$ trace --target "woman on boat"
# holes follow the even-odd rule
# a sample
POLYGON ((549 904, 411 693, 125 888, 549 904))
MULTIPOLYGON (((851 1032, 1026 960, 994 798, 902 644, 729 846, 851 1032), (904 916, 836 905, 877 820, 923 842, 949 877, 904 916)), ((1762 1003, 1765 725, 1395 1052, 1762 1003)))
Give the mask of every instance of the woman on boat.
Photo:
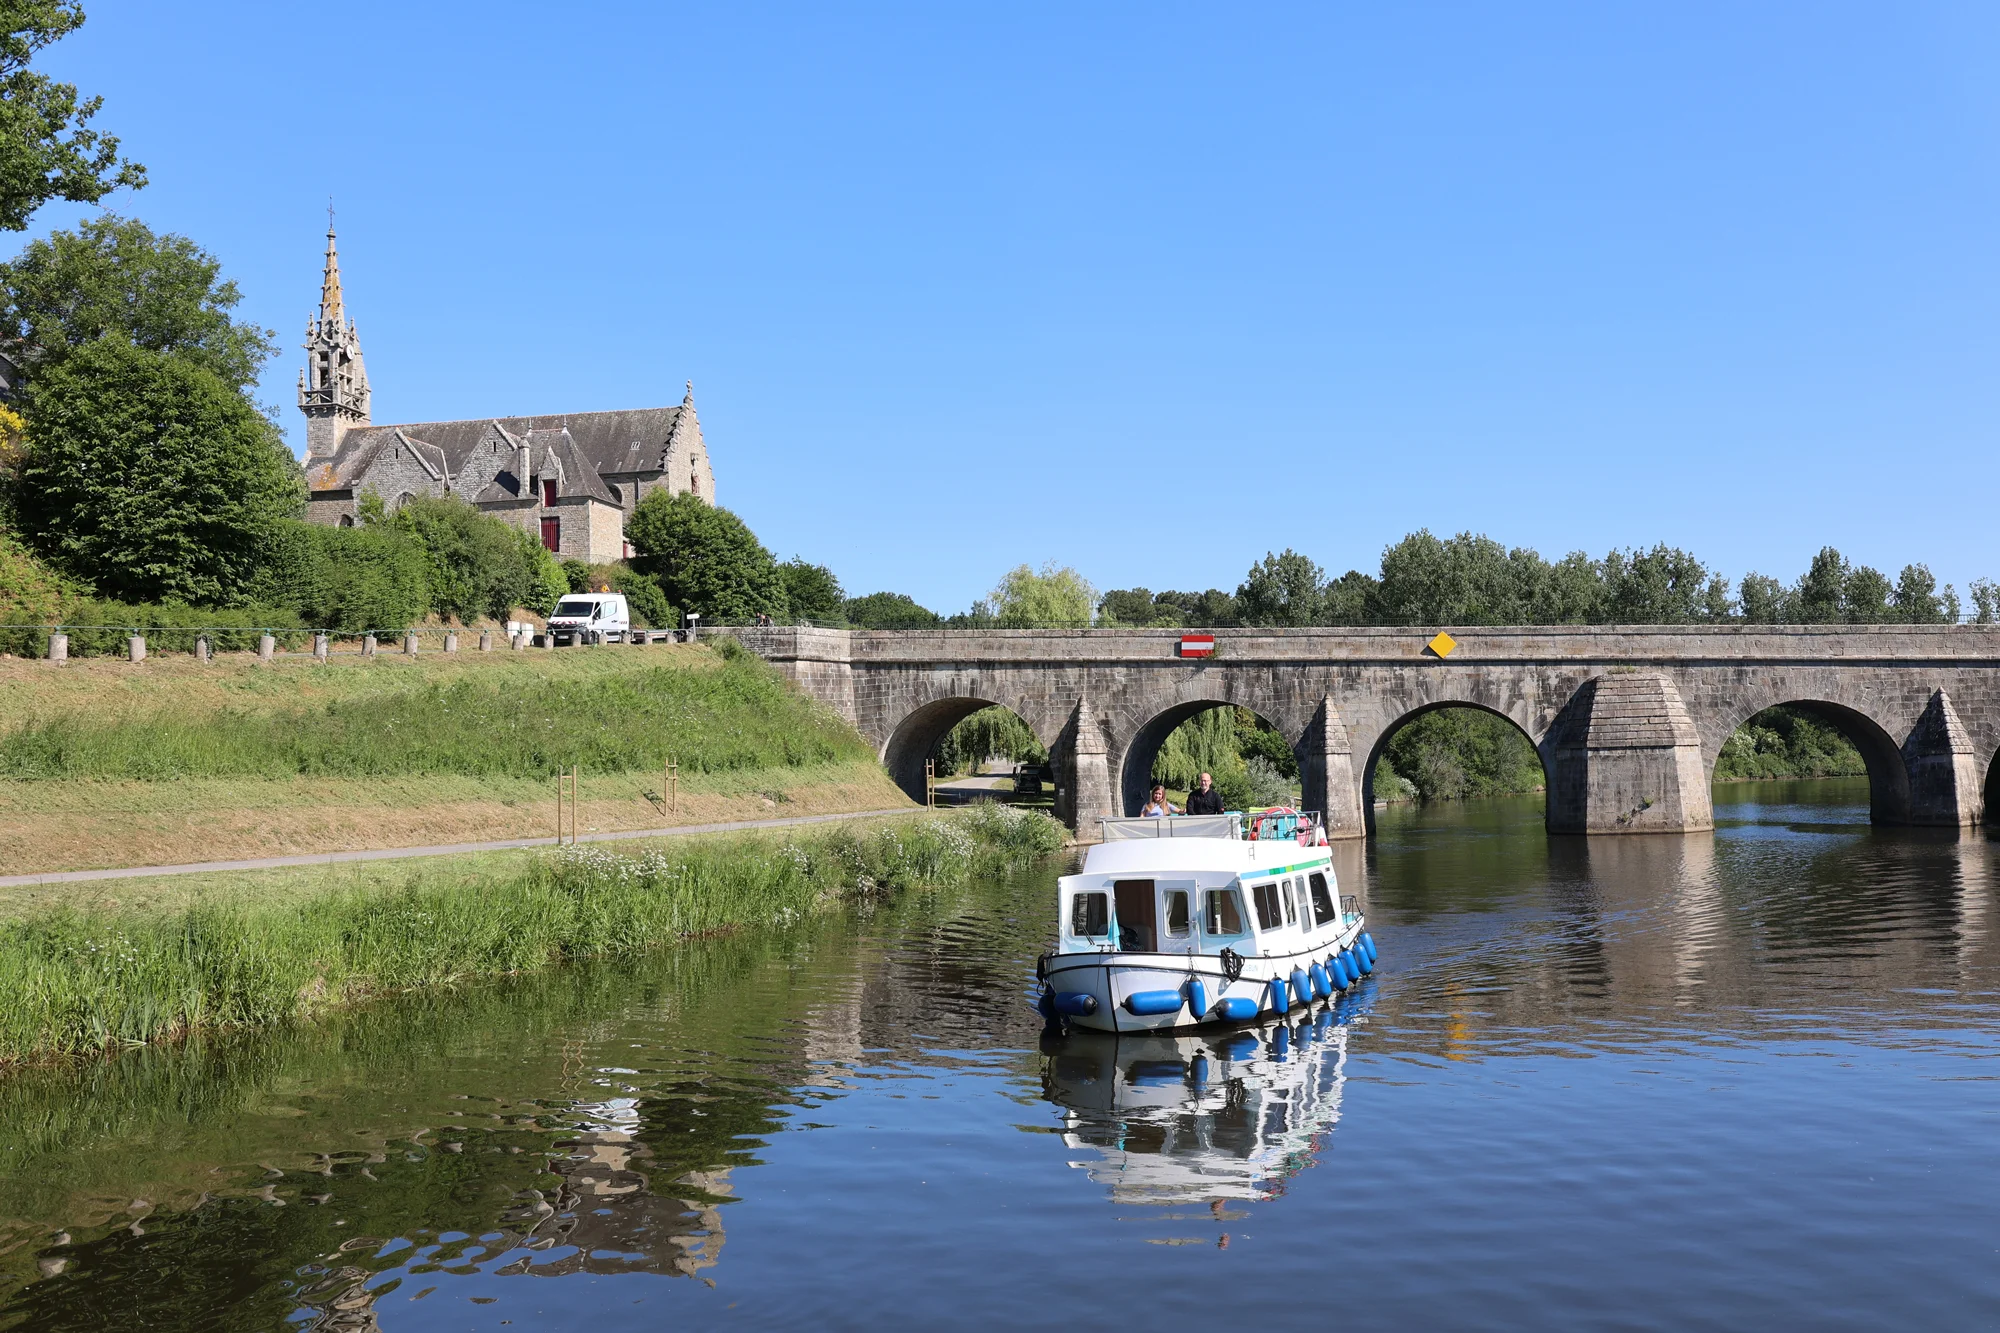
POLYGON ((1181 812, 1168 801, 1165 786, 1156 782, 1151 789, 1150 799, 1141 812, 1141 817, 1159 817, 1176 815, 1181 812))

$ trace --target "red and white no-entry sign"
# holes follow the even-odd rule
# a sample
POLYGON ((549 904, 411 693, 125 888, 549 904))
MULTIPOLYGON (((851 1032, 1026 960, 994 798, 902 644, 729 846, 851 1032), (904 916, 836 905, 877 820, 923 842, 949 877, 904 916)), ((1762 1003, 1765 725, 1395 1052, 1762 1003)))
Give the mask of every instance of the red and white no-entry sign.
POLYGON ((1215 651, 1215 640, 1213 635, 1183 635, 1179 642, 1179 656, 1184 657, 1201 657, 1212 656, 1215 651))

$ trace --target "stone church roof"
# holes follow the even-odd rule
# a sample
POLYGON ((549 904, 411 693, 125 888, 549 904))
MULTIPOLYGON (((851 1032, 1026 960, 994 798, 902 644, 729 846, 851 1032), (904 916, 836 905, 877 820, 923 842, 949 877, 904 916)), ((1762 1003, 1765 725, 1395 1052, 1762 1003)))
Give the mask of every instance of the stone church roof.
MULTIPOLYGON (((591 466, 583 471, 601 476, 657 470, 666 448, 678 433, 691 433, 698 439, 698 424, 689 432, 678 432, 686 404, 672 407, 356 427, 345 432, 330 462, 333 477, 348 479, 378 448, 400 435, 406 440, 430 446, 454 477, 495 424, 514 439, 533 436, 536 445, 567 432, 574 455, 591 466)), ((535 449, 538 462, 543 449, 535 449)))

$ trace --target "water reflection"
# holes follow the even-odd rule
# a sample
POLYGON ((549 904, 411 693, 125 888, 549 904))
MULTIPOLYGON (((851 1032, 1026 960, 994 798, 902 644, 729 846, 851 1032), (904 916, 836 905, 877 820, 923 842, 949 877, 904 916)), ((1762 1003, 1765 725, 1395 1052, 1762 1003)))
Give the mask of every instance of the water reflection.
POLYGON ((1063 1142, 1090 1155, 1073 1161, 1118 1204, 1182 1205, 1267 1200, 1283 1192, 1292 1176, 1314 1164, 1339 1117, 1349 1028, 1360 1008, 1347 1002, 1307 1019, 1254 1031, 1198 1036, 1120 1036, 1080 1031, 1044 1041, 1043 1095, 1063 1109, 1063 1142))

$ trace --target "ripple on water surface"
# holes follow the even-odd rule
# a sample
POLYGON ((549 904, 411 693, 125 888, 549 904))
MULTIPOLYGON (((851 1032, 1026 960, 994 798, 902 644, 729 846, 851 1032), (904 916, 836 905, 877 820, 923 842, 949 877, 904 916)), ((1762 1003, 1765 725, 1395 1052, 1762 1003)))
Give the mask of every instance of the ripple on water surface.
POLYGON ((23 1076, 0 1086, 0 1328, 641 1328, 745 1322, 820 1326, 1150 1323, 1173 1328, 1326 1315, 1451 1326, 1984 1325, 2000 1305, 1991 1199, 2000 1183, 1993 844, 1979 837, 1869 827, 1864 784, 1718 788, 1714 835, 1547 839, 1533 801, 1387 812, 1373 844, 1337 850, 1344 887, 1364 891, 1383 965, 1344 1002, 1280 1029, 1173 1039, 1043 1038, 1024 1001, 1051 922, 1052 869, 780 930, 358 1011, 323 1025, 23 1076))

